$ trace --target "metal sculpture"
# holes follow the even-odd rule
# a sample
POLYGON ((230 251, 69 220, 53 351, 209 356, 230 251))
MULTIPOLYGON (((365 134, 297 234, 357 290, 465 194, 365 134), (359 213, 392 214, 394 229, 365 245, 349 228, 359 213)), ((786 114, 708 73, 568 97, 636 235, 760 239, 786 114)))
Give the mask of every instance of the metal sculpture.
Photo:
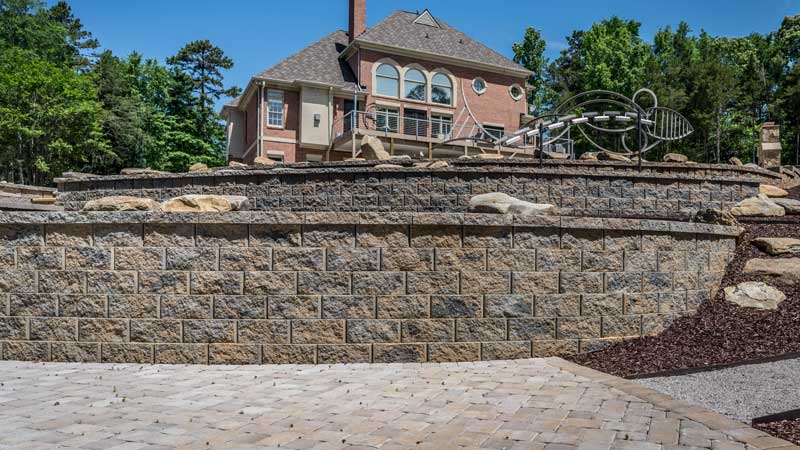
POLYGON ((518 131, 499 140, 496 145, 507 147, 524 145, 531 139, 536 150, 545 149, 567 136, 573 128, 577 129, 588 143, 600 151, 615 152, 600 144, 587 133, 587 129, 617 137, 626 155, 642 155, 664 142, 675 141, 688 137, 694 130, 689 121, 678 112, 668 108, 658 106, 657 94, 648 89, 641 89, 630 98, 611 91, 599 90, 589 91, 573 96, 554 109, 552 113, 533 118, 518 131), (651 97, 652 106, 644 108, 637 102, 637 98, 643 94, 651 97), (631 149, 628 143, 631 134, 635 134, 636 149, 631 149), (598 106, 618 108, 618 110, 591 111, 598 106))

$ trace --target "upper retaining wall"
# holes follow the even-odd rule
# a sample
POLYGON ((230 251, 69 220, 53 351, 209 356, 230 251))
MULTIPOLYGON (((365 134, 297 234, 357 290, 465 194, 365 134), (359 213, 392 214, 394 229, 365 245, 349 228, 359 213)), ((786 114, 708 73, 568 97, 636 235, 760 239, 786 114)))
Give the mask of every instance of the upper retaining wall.
POLYGON ((375 162, 353 163, 298 164, 266 170, 224 170, 211 174, 179 174, 155 177, 117 176, 78 180, 58 179, 59 202, 69 210, 79 210, 87 200, 113 195, 145 196, 160 201, 181 195, 201 193, 248 196, 251 200, 251 208, 258 210, 317 211, 394 211, 465 212, 470 196, 490 192, 503 192, 535 202, 556 204, 567 214, 587 215, 587 210, 601 214, 622 215, 635 213, 642 216, 675 216, 678 212, 706 207, 725 208, 757 193, 760 182, 780 181, 780 175, 766 170, 725 165, 647 163, 640 172, 633 164, 592 161, 546 161, 542 166, 530 160, 505 160, 501 161, 451 161, 451 167, 443 169, 426 169, 407 167, 400 169, 374 169, 375 162))
POLYGON ((242 212, 211 214, 173 213, 0 213, 0 345, 3 359, 143 363, 313 363, 455 361, 521 358, 592 350, 625 337, 659 332, 675 317, 693 310, 716 290, 735 246, 736 228, 691 223, 624 219, 595 219, 547 216, 528 218, 483 214, 242 212))

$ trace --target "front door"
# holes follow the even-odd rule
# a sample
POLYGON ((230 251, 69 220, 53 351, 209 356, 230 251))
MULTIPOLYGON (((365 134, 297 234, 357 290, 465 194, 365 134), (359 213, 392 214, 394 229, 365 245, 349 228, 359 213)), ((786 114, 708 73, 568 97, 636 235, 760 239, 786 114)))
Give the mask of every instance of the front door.
POLYGON ((420 137, 426 137, 427 135, 428 127, 427 112, 423 110, 419 110, 404 108, 404 134, 420 137))

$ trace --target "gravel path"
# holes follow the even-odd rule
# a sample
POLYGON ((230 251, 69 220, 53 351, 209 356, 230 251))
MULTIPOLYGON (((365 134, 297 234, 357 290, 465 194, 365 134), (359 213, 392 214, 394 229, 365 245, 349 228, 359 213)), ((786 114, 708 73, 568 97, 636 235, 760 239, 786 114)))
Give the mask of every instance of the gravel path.
POLYGON ((736 419, 748 423, 754 418, 800 408, 800 359, 795 359, 769 363, 750 365, 715 371, 679 376, 634 380, 648 387, 667 394, 675 398, 699 405, 736 419))

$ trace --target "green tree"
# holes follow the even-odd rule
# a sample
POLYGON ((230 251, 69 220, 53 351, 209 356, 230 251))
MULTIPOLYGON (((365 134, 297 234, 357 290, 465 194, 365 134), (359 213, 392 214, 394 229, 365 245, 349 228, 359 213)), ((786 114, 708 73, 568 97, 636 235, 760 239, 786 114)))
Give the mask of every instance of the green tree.
POLYGON ((102 108, 97 99, 95 88, 88 77, 82 76, 72 69, 60 67, 39 57, 31 51, 17 48, 11 48, 0 51, 0 167, 13 169, 13 173, 5 173, 6 178, 26 183, 37 184, 49 183, 52 178, 67 170, 93 171, 116 159, 103 134, 101 124, 102 108))
POLYGON ((547 67, 549 63, 548 59, 543 55, 546 48, 546 42, 542 38, 539 30, 529 26, 526 30, 522 43, 513 43, 512 49, 514 53, 514 61, 532 72, 528 82, 528 103, 533 107, 537 114, 541 112, 542 106, 552 100, 553 95, 547 83, 547 67))

